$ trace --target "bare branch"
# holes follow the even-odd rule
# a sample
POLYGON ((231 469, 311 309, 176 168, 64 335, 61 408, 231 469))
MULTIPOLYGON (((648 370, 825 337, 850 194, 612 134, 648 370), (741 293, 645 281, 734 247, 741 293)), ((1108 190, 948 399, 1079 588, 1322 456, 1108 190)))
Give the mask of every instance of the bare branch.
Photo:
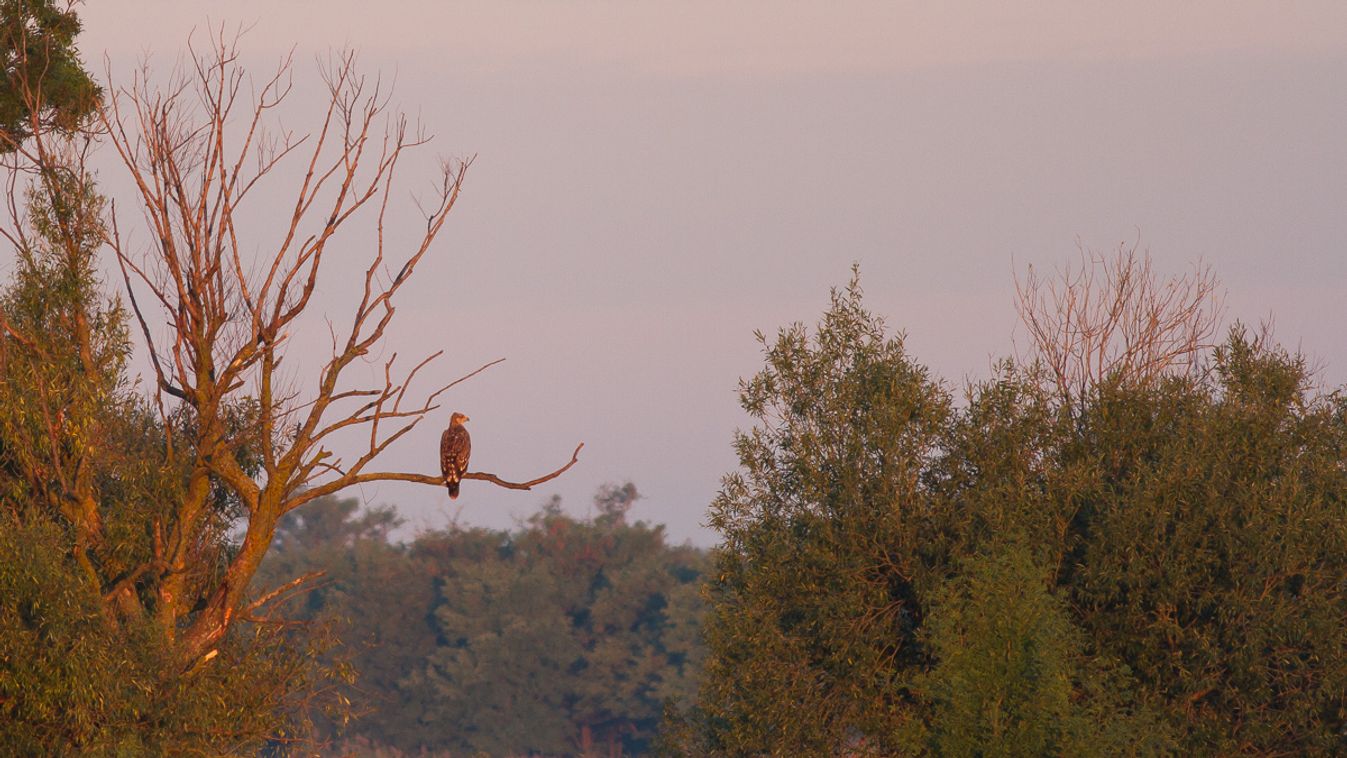
POLYGON ((1197 263, 1188 275, 1162 280, 1153 272, 1149 253, 1139 253, 1135 246, 1124 246, 1108 257, 1080 250, 1080 263, 1057 270, 1055 277, 1042 277, 1030 266, 1024 279, 1016 278, 1016 308, 1032 342, 1034 356, 1046 367, 1060 396, 1076 400, 1106 380, 1145 384, 1167 374, 1194 370, 1199 365, 1201 352, 1210 348, 1222 313, 1218 284, 1209 267, 1197 263))
POLYGON ((320 570, 304 574, 262 595, 244 608, 243 613, 251 613, 274 600, 299 588, 310 581, 326 576, 326 571, 320 570))
POLYGON ((463 474, 462 479, 483 480, 504 488, 519 490, 529 490, 534 486, 547 482, 558 477, 575 465, 578 461, 578 455, 585 443, 580 443, 573 452, 572 459, 562 467, 550 473, 526 482, 518 483, 507 481, 493 474, 482 472, 467 472, 463 474))
MULTIPOLYGON (((334 482, 324 484, 303 492, 296 502, 295 507, 350 486, 382 481, 400 481, 437 486, 444 486, 444 476, 402 472, 377 472, 344 477, 343 484, 339 486, 334 482)), ((570 461, 556 470, 525 482, 514 482, 503 479, 495 474, 483 472, 465 472, 461 478, 485 481, 506 489, 519 490, 529 490, 533 487, 557 478, 574 466, 578 461, 578 456, 585 443, 579 443, 574 450, 570 461)))

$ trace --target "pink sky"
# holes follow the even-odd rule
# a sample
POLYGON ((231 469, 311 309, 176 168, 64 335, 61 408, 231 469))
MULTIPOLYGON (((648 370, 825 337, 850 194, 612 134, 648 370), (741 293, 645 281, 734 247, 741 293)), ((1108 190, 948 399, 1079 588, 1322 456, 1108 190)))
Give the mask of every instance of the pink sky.
POLYGON ((798 0, 682 0, 674 2, 499 0, 468 2, 449 0, 396 0, 375 4, 358 0, 238 0, 224 4, 175 0, 126 0, 90 5, 85 12, 88 49, 161 50, 206 18, 257 24, 249 42, 263 49, 314 48, 350 44, 376 56, 393 55, 404 61, 476 68, 556 61, 621 67, 653 74, 710 76, 893 72, 921 67, 1032 61, 1134 60, 1228 53, 1333 54, 1346 50, 1347 6, 1331 0, 1256 3, 1219 0, 1112 2, 1065 0, 1012 3, 952 1, 935 3, 888 0, 805 2, 798 0))
MULTIPOLYGON (((761 363, 751 332, 816 318, 853 261, 860 261, 870 305, 908 335, 911 352, 953 383, 985 374, 990 358, 1012 352, 1011 276, 1017 265, 1058 265, 1081 243, 1099 249, 1140 238, 1164 271, 1179 272, 1198 257, 1211 263, 1228 288, 1230 316, 1255 321, 1274 313, 1280 337, 1322 360, 1326 382, 1347 382, 1347 344, 1342 339, 1347 269, 1347 3, 1045 2, 1024 3, 766 2, 365 2, 321 0, 219 3, 120 0, 87 5, 82 50, 94 66, 105 51, 120 72, 147 50, 157 64, 171 65, 191 28, 222 21, 254 25, 243 45, 261 62, 294 45, 303 83, 314 55, 345 45, 357 47, 370 67, 397 73, 399 101, 437 134, 437 151, 478 157, 461 203, 403 310, 394 348, 408 353, 449 347, 446 380, 500 355, 509 358, 447 401, 473 417, 474 463, 508 477, 539 473, 563 462, 575 441, 588 442, 581 465, 554 486, 529 494, 464 488, 461 516, 466 522, 505 526, 554 492, 581 514, 599 483, 632 479, 647 495, 635 515, 668 524, 675 538, 712 539, 697 523, 734 460, 729 438, 743 420, 734 386, 761 363)), ((414 525, 443 525, 449 502, 437 491, 387 486, 361 492, 371 502, 397 503, 414 525)), ((394 455, 401 466, 433 471, 438 430, 427 428, 394 455)), ((340 312, 341 288, 334 286, 324 307, 340 312)))

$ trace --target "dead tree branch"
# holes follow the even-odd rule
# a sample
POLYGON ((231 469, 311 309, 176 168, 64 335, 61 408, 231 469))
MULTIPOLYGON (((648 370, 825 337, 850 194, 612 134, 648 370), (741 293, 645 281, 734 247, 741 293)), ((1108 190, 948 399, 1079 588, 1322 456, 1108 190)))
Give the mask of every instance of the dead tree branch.
POLYGON ((1033 356, 1042 361, 1061 397, 1077 400, 1106 380, 1144 385, 1163 375, 1196 369, 1203 351, 1209 348, 1223 311, 1217 282, 1209 267, 1197 263, 1187 275, 1162 280, 1152 269, 1151 258, 1133 244, 1106 256, 1081 249, 1079 263, 1059 269, 1054 276, 1040 276, 1031 265, 1024 279, 1016 278, 1016 308, 1032 342, 1033 356))
POLYGON ((262 607, 283 596, 287 596, 312 581, 326 575, 326 571, 320 570, 304 574, 264 594, 250 603, 243 609, 243 613, 250 614, 262 607))
POLYGON ((521 483, 517 483, 504 480, 494 474, 483 472, 465 472, 461 478, 487 481, 505 488, 519 490, 529 490, 534 486, 541 484, 556 478, 563 474, 578 462, 578 455, 585 443, 580 443, 573 452, 572 459, 562 467, 546 475, 521 483))
MULTIPOLYGON (((461 478, 486 481, 506 489, 527 491, 540 484, 556 479, 578 463, 578 455, 585 443, 579 443, 573 452, 572 459, 556 470, 525 482, 514 482, 506 480, 494 474, 485 472, 465 472, 461 478)), ((444 476, 405 472, 398 473, 388 472, 381 472, 377 474, 364 474, 355 476, 346 486, 382 481, 402 481, 437 486, 444 486, 444 476)), ((305 492, 298 501, 298 505, 338 491, 330 484, 325 484, 305 492)))

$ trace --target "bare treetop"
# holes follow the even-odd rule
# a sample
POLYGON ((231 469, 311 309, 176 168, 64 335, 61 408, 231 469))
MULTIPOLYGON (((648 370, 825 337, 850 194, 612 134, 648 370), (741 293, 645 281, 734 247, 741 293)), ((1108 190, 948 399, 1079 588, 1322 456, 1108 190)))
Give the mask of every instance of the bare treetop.
POLYGON ((1079 262, 1057 270, 1053 276, 1043 277, 1030 266, 1023 281, 1016 276, 1016 309, 1032 340, 1035 356, 1042 360, 1063 397, 1075 399, 1108 378, 1145 384, 1166 373, 1190 371, 1197 366, 1203 350, 1210 348, 1223 311, 1217 281, 1210 268, 1197 263, 1187 275, 1162 280, 1153 270, 1149 253, 1139 253, 1136 247, 1123 246, 1109 256, 1081 250, 1079 262))

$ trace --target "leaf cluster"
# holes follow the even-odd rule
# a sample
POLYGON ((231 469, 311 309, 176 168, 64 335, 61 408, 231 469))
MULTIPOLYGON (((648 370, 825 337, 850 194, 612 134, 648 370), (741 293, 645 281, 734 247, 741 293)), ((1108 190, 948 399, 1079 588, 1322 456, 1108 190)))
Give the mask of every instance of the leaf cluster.
POLYGON ((101 96, 100 90, 80 61, 75 39, 82 27, 70 0, 2 0, 0 4, 0 115, 0 152, 12 152, 36 130, 75 131, 95 109, 101 96))

